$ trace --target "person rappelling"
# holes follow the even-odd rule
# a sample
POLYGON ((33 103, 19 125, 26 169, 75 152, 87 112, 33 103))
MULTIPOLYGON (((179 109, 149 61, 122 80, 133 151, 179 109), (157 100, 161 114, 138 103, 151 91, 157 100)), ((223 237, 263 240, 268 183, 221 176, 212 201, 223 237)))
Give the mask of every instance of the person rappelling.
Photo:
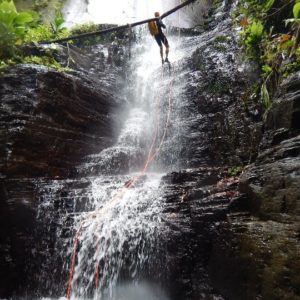
POLYGON ((154 36, 155 39, 157 43, 160 48, 160 53, 162 61, 162 64, 164 64, 164 62, 170 63, 168 59, 169 49, 169 45, 168 41, 166 37, 162 31, 162 28, 166 28, 165 24, 163 24, 162 20, 158 17, 160 17, 160 13, 155 11, 154 16, 158 19, 153 21, 148 22, 148 24, 149 30, 152 36, 154 36), (164 61, 163 52, 163 44, 165 47, 165 55, 166 57, 164 61))

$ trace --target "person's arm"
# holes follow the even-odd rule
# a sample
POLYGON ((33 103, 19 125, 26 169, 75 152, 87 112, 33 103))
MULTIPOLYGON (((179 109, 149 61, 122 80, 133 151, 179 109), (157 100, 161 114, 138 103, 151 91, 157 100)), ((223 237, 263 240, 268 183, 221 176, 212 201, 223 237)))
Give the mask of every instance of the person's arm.
POLYGON ((166 27, 164 23, 163 23, 161 19, 158 19, 158 21, 159 25, 165 29, 166 29, 166 27))

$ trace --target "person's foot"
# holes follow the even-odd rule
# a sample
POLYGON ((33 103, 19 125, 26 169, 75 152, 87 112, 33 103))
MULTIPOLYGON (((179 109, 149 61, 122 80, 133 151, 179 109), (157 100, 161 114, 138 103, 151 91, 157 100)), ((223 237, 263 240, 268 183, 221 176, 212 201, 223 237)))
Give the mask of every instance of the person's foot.
POLYGON ((166 63, 170 63, 167 57, 165 60, 166 63))
POLYGON ((162 59, 162 64, 164 64, 164 59, 162 59))

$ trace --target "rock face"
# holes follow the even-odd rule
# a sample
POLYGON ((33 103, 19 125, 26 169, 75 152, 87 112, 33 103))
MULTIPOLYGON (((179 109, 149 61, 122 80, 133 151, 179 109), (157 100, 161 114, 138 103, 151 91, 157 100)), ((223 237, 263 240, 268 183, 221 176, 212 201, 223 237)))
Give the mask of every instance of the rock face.
POLYGON ((167 227, 165 240, 167 252, 166 264, 168 269, 167 284, 170 294, 170 299, 196 299, 200 297, 204 299, 223 299, 219 291, 212 284, 207 266, 211 256, 213 237, 216 231, 227 218, 231 206, 242 198, 238 191, 238 178, 232 177, 225 171, 221 168, 204 167, 203 168, 184 170, 178 173, 176 172, 171 173, 164 178, 163 183, 166 201, 165 214, 166 227, 167 227))
MULTIPOLYGON (((299 186, 300 118, 300 74, 296 74, 282 83, 272 108, 264 119, 259 103, 250 100, 251 86, 257 79, 256 65, 241 62, 239 50, 229 14, 219 11, 208 25, 204 33, 196 37, 185 37, 183 50, 196 49, 189 58, 184 59, 176 66, 177 78, 185 86, 174 91, 180 100, 174 107, 174 113, 168 139, 162 150, 161 165, 176 165, 176 170, 166 175, 161 182, 164 206, 163 218, 164 228, 160 261, 162 265, 154 266, 155 274, 162 281, 172 300, 213 299, 300 299, 299 186), (178 161, 173 164, 175 150, 178 161), (247 165, 240 176, 241 167, 247 165)), ((106 73, 103 55, 97 57, 100 68, 92 67, 90 77, 82 71, 67 75, 39 67, 17 66, 1 77, 0 136, 1 142, 0 155, 0 298, 40 289, 37 297, 45 292, 54 297, 64 295, 66 272, 42 263, 54 255, 56 228, 63 228, 60 236, 63 245, 71 235, 71 218, 66 217, 67 212, 77 212, 83 209, 89 197, 91 180, 83 176, 91 171, 77 167, 83 163, 94 165, 90 160, 103 149, 109 148, 115 141, 113 128, 118 128, 117 111, 124 108, 124 101, 116 96, 122 71, 116 68, 106 73), (55 292, 47 284, 40 288, 40 281, 47 282, 46 278, 58 283, 55 292), (50 204, 37 215, 37 202, 50 204), (96 76, 101 83, 101 89, 95 81, 96 76)), ((128 158, 116 156, 116 164, 128 158)), ((66 263, 59 257, 57 265, 66 263)))
POLYGON ((210 25, 212 30, 201 35, 198 48, 184 67, 191 70, 185 74, 186 88, 180 105, 182 132, 186 132, 180 154, 181 162, 180 167, 190 167, 167 175, 163 184, 166 193, 166 261, 169 277, 166 281, 171 293, 171 299, 237 299, 300 299, 299 280, 300 267, 299 218, 299 85, 299 74, 296 74, 282 83, 272 108, 264 119, 261 113, 260 104, 250 100, 251 86, 257 79, 255 66, 241 63, 235 37, 225 13, 216 27, 214 21, 210 25), (248 165, 240 177, 232 177, 236 166, 248 165))
POLYGON ((112 144, 113 138, 112 125, 115 119, 114 113, 118 104, 111 94, 97 88, 96 84, 87 78, 69 75, 45 69, 25 66, 13 68, 1 78, 1 170, 2 176, 27 176, 70 177, 75 166, 81 163, 87 154, 97 153, 102 149, 112 144))
MULTIPOLYGON (((77 167, 85 161, 87 156, 99 152, 113 144, 115 138, 113 131, 118 122, 117 113, 124 105, 124 101, 113 92, 115 82, 119 77, 110 77, 114 71, 105 77, 102 72, 96 73, 103 78, 103 86, 99 87, 99 82, 81 72, 75 72, 68 74, 37 66, 21 65, 11 69, 0 77, 0 95, 1 99, 0 110, 0 221, 0 298, 11 296, 14 291, 18 295, 18 288, 28 284, 27 278, 39 267, 33 264, 34 251, 45 248, 36 237, 41 235, 41 231, 37 232, 37 207, 40 200, 36 183, 40 177, 45 180, 78 178, 77 167), (112 83, 109 87, 106 82, 112 83)), ((37 282, 31 277, 33 286, 37 282)), ((51 247, 50 237, 48 247, 51 247)))
POLYGON ((257 157, 253 163, 247 166, 240 177, 233 177, 221 168, 208 167, 197 169, 191 169, 170 173, 164 180, 166 195, 166 222, 168 230, 166 239, 167 263, 171 275, 169 283, 173 299, 196 299, 200 294, 203 299, 212 299, 216 297, 230 299, 300 299, 299 280, 300 280, 299 205, 300 168, 299 163, 299 90, 300 78, 298 73, 283 82, 273 105, 264 122, 264 129, 257 157))
MULTIPOLYGON (((244 232, 238 236, 237 245, 240 249, 244 267, 240 270, 246 273, 245 262, 248 261, 252 274, 243 282, 243 286, 247 286, 245 295, 249 300, 255 295, 261 295, 262 299, 300 299, 299 285, 300 281, 300 246, 299 239, 300 219, 299 212, 300 188, 299 133, 299 108, 300 100, 299 87, 300 81, 298 73, 284 81, 280 87, 277 98, 274 100, 273 107, 267 116, 264 134, 260 147, 259 154, 254 164, 250 165, 241 177, 240 190, 246 195, 248 204, 252 215, 251 220, 244 222, 244 232)), ((232 299, 238 299, 236 294, 232 299)))

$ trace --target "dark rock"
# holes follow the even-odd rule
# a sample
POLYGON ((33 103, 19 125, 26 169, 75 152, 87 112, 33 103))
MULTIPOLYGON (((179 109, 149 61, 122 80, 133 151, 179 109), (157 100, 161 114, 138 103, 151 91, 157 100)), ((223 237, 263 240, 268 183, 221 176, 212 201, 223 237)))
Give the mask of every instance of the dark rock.
MULTIPOLYGON (((149 279, 161 280, 169 292, 172 300, 213 299, 300 299, 299 214, 300 143, 299 134, 299 73, 287 79, 281 86, 272 108, 263 124, 260 104, 251 98, 251 86, 257 79, 257 66, 247 62, 242 64, 239 57, 239 48, 228 13, 221 11, 212 17, 205 32, 198 37, 185 37, 182 50, 198 49, 173 68, 177 71, 176 84, 187 84, 174 92, 181 102, 175 106, 167 140, 158 159, 160 165, 177 170, 167 174, 161 181, 162 200, 164 206, 161 247, 158 251, 160 264, 153 266, 154 271, 149 279), (239 178, 229 174, 228 166, 242 166, 249 164, 239 178)), ((74 230, 72 226, 77 213, 94 209, 90 187, 92 182, 91 174, 106 173, 105 180, 110 181, 109 174, 129 172, 131 165, 130 156, 139 164, 144 154, 137 151, 130 153, 110 147, 114 143, 112 125, 118 122, 116 115, 123 103, 114 94, 122 84, 125 52, 119 44, 113 44, 105 64, 101 46, 97 46, 97 54, 90 54, 87 65, 97 61, 88 77, 83 64, 77 64, 78 71, 67 75, 45 68, 18 66, 1 76, 0 137, 1 141, 0 152, 1 181, 0 188, 0 297, 10 297, 14 293, 36 291, 36 297, 46 294, 57 298, 65 293, 66 268, 52 268, 53 257, 59 267, 65 263, 59 251, 66 253, 71 246, 74 230), (110 152, 110 166, 99 153, 104 149, 110 152), (96 80, 102 83, 100 89, 96 80), (41 206, 37 215, 37 205, 41 206)), ((116 185, 129 186, 133 178, 124 177, 116 180, 116 185)), ((135 184, 142 185, 144 177, 135 184)))
POLYGON ((274 100, 274 104, 267 117, 265 125, 265 129, 258 156, 254 164, 247 167, 241 177, 240 190, 244 195, 245 209, 251 212, 252 216, 240 214, 228 214, 228 220, 216 231, 216 235, 213 241, 212 255, 210 261, 210 275, 214 286, 226 297, 230 299, 253 299, 258 297, 262 299, 296 299, 300 298, 299 281, 300 268, 299 235, 300 222, 299 213, 300 193, 299 128, 294 120, 299 108, 298 101, 298 94, 299 76, 296 74, 281 84, 278 94, 278 98, 274 100))
POLYGON ((228 174, 221 168, 201 168, 184 170, 178 172, 173 172, 164 177, 162 183, 166 203, 164 214, 164 220, 166 229, 165 244, 167 253, 166 262, 168 273, 165 280, 168 287, 171 292, 171 299, 194 299, 200 296, 204 299, 223 299, 213 285, 209 277, 208 265, 211 255, 211 250, 212 244, 216 230, 221 224, 225 223, 230 206, 240 209, 240 206, 231 204, 234 202, 238 203, 243 201, 238 191, 238 179, 233 177, 228 177, 228 174))
POLYGON ((115 113, 119 104, 110 91, 100 90, 92 80, 81 76, 68 75, 45 68, 28 66, 19 66, 12 69, 1 77, 1 137, 3 142, 1 148, 2 154, 0 163, 2 176, 25 176, 72 177, 76 166, 83 162, 85 156, 92 153, 96 153, 112 144, 113 138, 112 126, 116 121, 115 113))
MULTIPOLYGON (((62 213, 74 209, 73 200, 80 195, 70 191, 86 192, 85 185, 90 184, 79 179, 75 180, 73 185, 67 183, 73 178, 78 178, 78 171, 88 156, 108 147, 114 143, 114 130, 119 127, 118 110, 125 108, 123 99, 114 94, 114 85, 119 77, 111 74, 117 71, 113 69, 106 76, 101 72, 97 75, 103 79, 103 85, 99 88, 99 82, 82 72, 74 71, 70 74, 58 72, 46 67, 23 65, 17 65, 0 76, 0 94, 1 98, 0 111, 0 274, 0 298, 23 295, 26 288, 29 297, 33 291, 38 291, 38 284, 43 277, 44 285, 43 290, 49 290, 48 279, 58 282, 63 282, 62 276, 67 277, 66 273, 50 270, 42 264, 53 256, 57 229, 63 221, 67 226, 62 231, 62 235, 69 237, 72 233, 68 228, 73 221, 72 219, 62 220, 62 213), (46 205, 48 193, 56 196, 53 206, 53 212, 50 219, 41 219, 37 212, 39 205, 46 205), (44 182, 51 182, 48 188, 44 182), (54 194, 55 185, 58 190, 54 194)), ((75 209, 82 209, 88 197, 81 195, 75 209)), ((60 295, 64 294, 64 282, 57 290, 60 295)), ((58 265, 64 263, 57 260, 58 265)))

